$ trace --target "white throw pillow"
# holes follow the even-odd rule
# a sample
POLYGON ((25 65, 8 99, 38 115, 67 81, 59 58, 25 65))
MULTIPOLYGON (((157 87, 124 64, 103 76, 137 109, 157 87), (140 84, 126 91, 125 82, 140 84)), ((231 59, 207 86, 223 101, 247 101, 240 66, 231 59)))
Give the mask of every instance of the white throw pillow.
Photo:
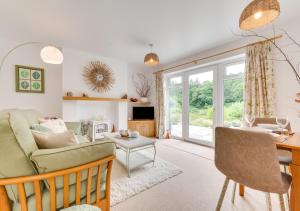
POLYGON ((63 120, 61 119, 55 119, 51 120, 48 120, 44 122, 41 122, 40 125, 49 129, 54 133, 62 133, 67 131, 67 128, 63 120))
POLYGON ((67 146, 74 145, 79 143, 78 140, 73 131, 70 130, 62 133, 43 133, 35 131, 32 131, 35 141, 39 148, 40 149, 46 149, 59 148, 67 146))

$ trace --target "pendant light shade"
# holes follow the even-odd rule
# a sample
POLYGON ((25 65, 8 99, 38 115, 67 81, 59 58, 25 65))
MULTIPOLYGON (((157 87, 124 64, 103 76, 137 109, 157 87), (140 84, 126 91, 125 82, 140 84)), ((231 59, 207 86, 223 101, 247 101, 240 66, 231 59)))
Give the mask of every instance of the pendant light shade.
MULTIPOLYGON (((158 55, 152 52, 149 52, 151 53, 146 54, 144 58, 144 64, 148 66, 154 66, 159 64, 159 59, 158 55)), ((150 48, 151 46, 151 51, 152 51, 153 44, 149 44, 150 48)))
POLYGON ((249 30, 264 26, 270 23, 276 19, 279 16, 280 12, 280 5, 278 1, 276 0, 253 0, 243 11, 240 17, 239 24, 240 28, 244 30, 249 30))
POLYGON ((57 48, 53 46, 46 46, 41 50, 40 54, 41 58, 43 61, 43 62, 51 64, 62 64, 63 60, 63 53, 57 48))

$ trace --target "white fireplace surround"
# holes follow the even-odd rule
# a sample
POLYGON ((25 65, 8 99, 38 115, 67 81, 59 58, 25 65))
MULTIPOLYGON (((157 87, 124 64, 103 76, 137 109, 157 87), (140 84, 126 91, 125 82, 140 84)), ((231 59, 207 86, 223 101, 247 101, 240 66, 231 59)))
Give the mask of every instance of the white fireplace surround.
MULTIPOLYGON (((74 96, 82 96, 83 91, 91 97, 114 98, 119 98, 125 94, 128 94, 127 74, 128 70, 127 63, 122 61, 80 51, 73 49, 65 48, 63 49, 64 55, 64 61, 62 69, 63 81, 63 95, 71 91, 74 96), (110 66, 113 71, 115 82, 111 90, 107 92, 100 93, 90 90, 90 87, 85 82, 82 73, 83 68, 91 61, 95 61, 96 60, 101 61, 110 66)), ((73 121, 90 120, 100 116, 104 119, 110 119, 116 130, 123 129, 127 129, 128 109, 127 102, 85 101, 74 101, 63 101, 62 105, 63 105, 62 113, 64 121, 73 121)))
POLYGON ((63 117, 64 121, 69 122, 78 122, 84 120, 90 120, 99 118, 99 117, 110 120, 114 126, 116 130, 127 129, 128 110, 127 106, 127 102, 110 102, 88 101, 63 101, 63 117))

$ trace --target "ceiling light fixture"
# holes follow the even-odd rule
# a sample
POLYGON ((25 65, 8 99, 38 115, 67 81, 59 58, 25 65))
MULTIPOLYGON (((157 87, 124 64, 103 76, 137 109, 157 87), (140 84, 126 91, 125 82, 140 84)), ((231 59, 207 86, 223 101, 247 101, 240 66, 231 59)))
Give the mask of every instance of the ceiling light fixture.
POLYGON ((253 0, 243 11, 240 17, 239 24, 240 28, 244 30, 249 30, 257 28, 268 24, 275 20, 280 14, 280 5, 278 1, 276 0, 253 0))
POLYGON ((160 61, 159 62, 159 58, 158 55, 152 52, 153 44, 149 44, 150 48, 151 48, 151 52, 145 55, 144 60, 144 64, 148 66, 153 66, 158 65, 160 61))

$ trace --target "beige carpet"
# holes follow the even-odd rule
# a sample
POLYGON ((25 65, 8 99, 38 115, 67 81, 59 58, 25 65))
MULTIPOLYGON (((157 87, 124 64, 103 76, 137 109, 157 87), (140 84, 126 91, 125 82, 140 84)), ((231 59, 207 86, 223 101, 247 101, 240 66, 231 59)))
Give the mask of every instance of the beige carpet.
MULTIPOLYGON (((126 171, 124 171, 124 168, 119 161, 121 159, 124 163, 126 159, 126 153, 119 149, 116 154, 118 159, 115 164, 113 169, 122 169, 119 175, 120 178, 114 178, 111 183, 111 198, 110 196, 111 203, 111 207, 126 200, 148 189, 150 189, 154 186, 159 184, 178 175, 178 174, 183 173, 181 169, 171 163, 156 157, 154 164, 152 163, 142 166, 131 171, 131 177, 129 178, 126 171)), ((149 159, 153 159, 153 153, 145 151, 142 151, 131 153, 130 159, 132 164, 136 160, 140 160, 144 158, 149 159)))
MULTIPOLYGON (((198 149, 197 153, 191 153, 186 149, 191 149, 191 144, 175 140, 165 140, 157 142, 157 155, 163 159, 174 164, 183 170, 183 173, 153 187, 115 206, 110 210, 115 211, 200 211, 214 211, 224 180, 224 176, 215 168, 214 163, 210 158, 213 158, 213 149, 208 148, 192 144, 193 148, 198 149), (174 147, 175 143, 179 145, 184 149, 180 151, 180 147, 174 147)), ((231 198, 232 182, 227 192, 222 209, 226 211, 255 211, 253 210, 261 211, 266 210, 265 198, 263 193, 247 188, 245 198, 240 197, 236 194, 236 201, 234 205, 231 204, 231 198)), ((119 178, 124 174, 123 169, 115 165, 112 174, 113 179, 119 178)), ((272 200, 273 210, 279 211, 279 203, 277 195, 272 195, 272 200)))

